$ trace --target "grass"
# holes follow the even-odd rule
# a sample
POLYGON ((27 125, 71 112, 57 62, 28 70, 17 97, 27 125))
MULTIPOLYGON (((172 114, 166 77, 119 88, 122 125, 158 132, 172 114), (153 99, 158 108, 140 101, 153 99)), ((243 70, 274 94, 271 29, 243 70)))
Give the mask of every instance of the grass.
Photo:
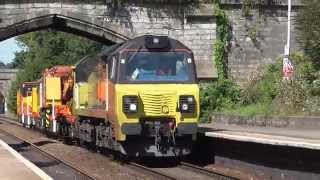
POLYGON ((272 115, 271 104, 262 104, 258 103, 260 104, 252 104, 245 106, 236 106, 232 109, 224 109, 223 113, 224 112, 228 114, 234 114, 247 117, 260 116, 268 116, 272 115))

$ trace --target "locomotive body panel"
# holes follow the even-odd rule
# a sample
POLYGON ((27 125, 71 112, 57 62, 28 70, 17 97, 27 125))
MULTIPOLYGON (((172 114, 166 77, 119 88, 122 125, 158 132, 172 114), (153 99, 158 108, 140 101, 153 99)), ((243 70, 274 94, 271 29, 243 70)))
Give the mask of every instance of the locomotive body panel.
MULTIPOLYGON (((116 84, 116 101, 117 99, 116 108, 116 116, 119 123, 120 127, 127 126, 141 126, 141 122, 146 120, 149 121, 163 120, 167 120, 171 119, 175 121, 175 127, 179 127, 181 123, 182 124, 192 123, 196 125, 198 123, 199 113, 199 89, 198 85, 194 84, 160 84, 156 85, 146 84, 136 84, 132 85, 126 84, 116 84), (179 97, 185 95, 194 96, 195 100, 196 106, 194 113, 188 114, 184 114, 179 111, 179 97), (139 100, 137 113, 127 114, 123 112, 123 96, 137 96, 139 100)), ((121 136, 125 136, 126 132, 121 131, 121 136)), ((140 128, 135 128, 138 130, 140 128)))
POLYGON ((109 148, 131 156, 173 156, 189 154, 197 133, 197 126, 200 112, 199 89, 196 78, 195 67, 192 51, 178 41, 162 36, 142 36, 110 47, 96 55, 87 56, 78 62, 75 66, 55 66, 44 71, 39 87, 34 87, 29 93, 17 92, 17 112, 21 114, 32 111, 35 115, 40 113, 40 128, 60 136, 77 139, 80 144, 84 142, 90 145, 105 148, 109 148))
POLYGON ((40 87, 36 86, 38 87, 33 87, 32 90, 32 110, 33 118, 38 118, 39 114, 39 90, 38 88, 40 87))
POLYGON ((61 100, 61 81, 60 77, 45 77, 45 83, 46 89, 45 93, 46 101, 50 101, 49 102, 53 100, 57 101, 61 100))

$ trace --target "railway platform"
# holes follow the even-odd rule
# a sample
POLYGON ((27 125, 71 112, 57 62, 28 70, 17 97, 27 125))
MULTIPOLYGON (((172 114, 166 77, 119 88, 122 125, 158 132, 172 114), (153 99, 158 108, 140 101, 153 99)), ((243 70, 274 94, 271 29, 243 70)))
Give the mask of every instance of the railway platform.
POLYGON ((1 180, 23 180, 27 179, 32 180, 39 180, 43 179, 48 180, 52 180, 52 178, 32 163, 19 154, 19 153, 10 147, 10 146, 0 139, 0 174, 1 180))
POLYGON ((243 125, 234 125, 218 123, 211 123, 207 124, 199 124, 199 132, 205 134, 205 136, 214 138, 225 139, 236 141, 249 142, 265 144, 283 146, 302 148, 316 150, 320 150, 320 130, 316 128, 291 128, 269 127, 262 127, 243 125))

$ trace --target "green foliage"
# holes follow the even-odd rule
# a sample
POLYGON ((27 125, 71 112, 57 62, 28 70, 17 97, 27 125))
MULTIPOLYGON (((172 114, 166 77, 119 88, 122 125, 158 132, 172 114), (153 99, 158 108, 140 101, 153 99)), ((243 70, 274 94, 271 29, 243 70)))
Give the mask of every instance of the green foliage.
POLYGON ((247 84, 242 91, 239 103, 232 108, 234 109, 225 109, 226 112, 234 113, 247 116, 260 115, 320 115, 320 77, 318 72, 310 59, 298 54, 293 54, 291 58, 295 67, 295 74, 291 81, 283 81, 281 76, 282 68, 282 59, 278 59, 275 63, 258 70, 258 72, 247 84))
POLYGON ((216 17, 216 25, 217 23, 216 34, 217 38, 215 43, 214 46, 214 57, 215 65, 217 69, 218 73, 218 77, 219 79, 223 79, 227 78, 227 68, 226 59, 227 49, 229 46, 229 42, 231 38, 231 25, 229 20, 225 12, 221 9, 219 0, 215 0, 214 3, 215 4, 214 9, 214 14, 216 17))
POLYGON ((239 116, 251 117, 259 115, 260 116, 268 116, 272 113, 271 104, 267 103, 260 103, 256 104, 252 104, 246 105, 245 106, 241 104, 236 104, 233 108, 225 109, 224 111, 225 113, 234 114, 241 115, 239 116))
POLYGON ((210 112, 215 111, 221 111, 225 109, 229 109, 230 108, 239 102, 240 98, 240 89, 230 80, 224 79, 220 79, 217 81, 211 82, 207 84, 202 85, 200 91, 200 99, 201 105, 200 103, 202 121, 206 121, 209 119, 208 116, 210 112))
POLYGON ((4 62, 0 61, 0 70, 2 68, 6 68, 6 64, 4 62))
POLYGON ((16 92, 21 83, 27 81, 32 81, 40 78, 42 71, 46 68, 56 65, 74 64, 84 56, 88 54, 96 52, 102 48, 101 44, 93 42, 87 39, 65 33, 54 31, 40 31, 36 32, 30 33, 17 37, 16 39, 21 47, 25 50, 17 53, 13 63, 11 63, 12 67, 20 69, 15 82, 13 82, 10 90, 8 102, 8 107, 12 112, 16 112, 16 92))
POLYGON ((242 92, 242 96, 241 101, 243 105, 246 105, 258 103, 269 103, 275 98, 278 93, 279 90, 277 85, 280 83, 281 79, 282 66, 282 62, 279 58, 274 65, 272 64, 265 67, 257 70, 257 72, 249 81, 246 85, 242 92))
POLYGON ((312 61, 316 66, 317 70, 318 69, 320 68, 320 60, 319 62, 320 56, 320 13, 319 8, 320 10, 320 4, 318 0, 305 0, 303 1, 304 5, 303 8, 299 12, 296 18, 297 23, 296 24, 298 31, 298 39, 300 44, 304 49, 306 55, 310 57, 312 61))
POLYGON ((279 92, 274 100, 273 105, 274 103, 274 109, 273 107, 274 114, 280 114, 285 115, 289 114, 289 115, 293 114, 297 114, 300 112, 302 113, 305 102, 308 95, 306 87, 304 85, 304 81, 294 80, 290 81, 285 81, 279 84, 279 92))
POLYGON ((220 4, 220 0, 214 0, 214 14, 216 18, 216 22, 217 26, 216 31, 216 41, 214 45, 214 60, 218 73, 218 80, 207 84, 203 85, 200 90, 200 96, 201 120, 203 121, 207 121, 210 112, 215 111, 220 111, 235 104, 239 101, 240 90, 232 81, 227 79, 227 66, 226 61, 227 55, 227 51, 229 47, 229 43, 231 38, 231 25, 229 20, 225 12, 221 9, 220 4))
POLYGON ((291 57, 295 66, 295 74, 293 80, 289 82, 285 81, 280 84, 280 90, 274 102, 281 107, 275 108, 275 112, 279 114, 295 114, 316 115, 320 115, 320 93, 318 93, 320 88, 320 78, 319 73, 311 59, 298 54, 291 55, 291 57))
MULTIPOLYGON (((260 115, 292 115, 297 114, 320 115, 320 71, 319 73, 320 63, 320 4, 315 0, 304 0, 305 6, 297 17, 298 22, 297 26, 299 30, 299 40, 306 53, 307 57, 297 54, 292 55, 291 58, 295 66, 295 73, 294 78, 290 81, 282 81, 282 59, 278 59, 275 63, 259 69, 242 90, 228 79, 227 74, 226 58, 231 36, 231 25, 227 16, 220 6, 220 0, 213 0, 215 5, 214 14, 217 19, 217 38, 214 47, 214 59, 218 72, 218 81, 207 84, 202 87, 200 92, 201 104, 201 115, 204 121, 208 120, 209 113, 215 111, 223 111, 247 116, 260 115)), ((244 17, 251 17, 251 10, 255 8, 259 11, 259 23, 254 26, 247 25, 248 36, 255 42, 259 33, 259 29, 258 25, 262 23, 263 6, 274 2, 272 0, 262 1, 244 0, 242 9, 244 17)))

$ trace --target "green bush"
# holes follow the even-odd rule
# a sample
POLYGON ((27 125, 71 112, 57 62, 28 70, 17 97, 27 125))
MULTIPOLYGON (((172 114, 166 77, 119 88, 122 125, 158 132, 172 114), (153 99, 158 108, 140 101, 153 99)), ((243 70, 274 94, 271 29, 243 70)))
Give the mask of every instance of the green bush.
POLYGON ((257 72, 249 81, 244 87, 241 96, 241 104, 246 105, 258 103, 270 103, 277 95, 279 90, 278 85, 280 84, 281 80, 281 74, 282 64, 280 60, 277 60, 276 63, 267 66, 263 68, 260 68, 257 72))
POLYGON ((303 49, 305 53, 311 60, 315 66, 319 71, 320 67, 320 60, 319 62, 320 56, 320 21, 320 13, 319 8, 320 10, 320 5, 319 0, 305 0, 300 2, 304 3, 303 4, 302 8, 298 11, 296 12, 298 13, 295 17, 295 19, 296 23, 295 23, 297 31, 297 39, 299 43, 299 46, 303 49))
POLYGON ((201 89, 200 90, 200 99, 201 105, 200 103, 201 111, 201 121, 205 122, 209 120, 209 116, 210 112, 217 111, 221 111, 225 109, 228 109, 232 107, 239 102, 240 98, 240 91, 239 87, 230 80, 224 79, 219 79, 219 80, 206 84, 202 85, 201 89))
POLYGON ((257 72, 243 88, 240 98, 240 103, 233 109, 228 109, 224 111, 227 112, 248 116, 257 115, 315 115, 320 114, 320 76, 311 60, 300 54, 292 54, 291 58, 295 67, 294 76, 290 81, 282 81, 282 59, 279 59, 273 64, 268 65, 258 70, 257 72))
POLYGON ((306 87, 303 81, 302 81, 295 79, 291 81, 285 81, 279 84, 279 91, 276 97, 273 102, 273 110, 274 114, 289 115, 296 115, 302 113, 305 102, 308 95, 306 87))

